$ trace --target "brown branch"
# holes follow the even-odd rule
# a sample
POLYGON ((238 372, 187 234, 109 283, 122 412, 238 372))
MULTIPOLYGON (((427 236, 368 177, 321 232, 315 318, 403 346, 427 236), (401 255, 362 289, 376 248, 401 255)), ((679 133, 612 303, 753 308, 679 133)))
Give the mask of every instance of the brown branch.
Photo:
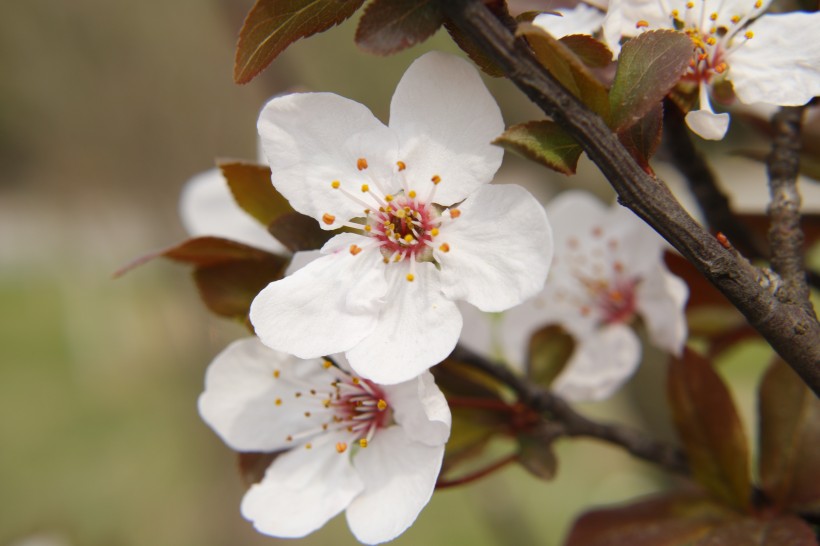
POLYGON ((622 425, 601 423, 593 421, 576 412, 568 403, 550 391, 531 383, 502 364, 492 362, 458 345, 453 354, 454 358, 486 373, 508 386, 516 393, 520 402, 560 423, 562 435, 577 437, 590 437, 620 446, 636 457, 655 463, 674 473, 688 475, 689 469, 684 453, 675 447, 656 440, 637 430, 622 425))
POLYGON ((800 215, 801 197, 797 187, 797 177, 799 173, 800 137, 804 107, 783 107, 772 117, 773 137, 772 149, 767 161, 771 199, 769 210, 771 224, 769 232, 769 238, 772 250, 771 263, 774 270, 780 277, 782 282, 776 294, 782 302, 804 306, 809 313, 814 313, 809 298, 809 292, 803 260, 803 246, 804 238, 800 225, 800 215))
POLYGON ((453 24, 483 48, 513 82, 537 105, 577 140, 613 186, 621 204, 629 208, 656 230, 685 257, 741 311, 748 321, 801 377, 816 394, 820 396, 820 322, 802 306, 780 301, 774 297, 769 280, 739 256, 725 248, 686 213, 662 181, 649 175, 640 168, 601 118, 591 112, 563 87, 540 65, 523 39, 518 39, 478 0, 449 0, 442 4, 453 24))
POLYGON ((683 113, 674 102, 667 100, 664 105, 664 129, 665 147, 673 164, 684 177, 703 214, 710 229, 715 232, 722 232, 740 252, 753 258, 765 258, 769 255, 765 242, 747 227, 732 211, 729 199, 717 184, 717 178, 703 155, 696 148, 687 129, 683 113))

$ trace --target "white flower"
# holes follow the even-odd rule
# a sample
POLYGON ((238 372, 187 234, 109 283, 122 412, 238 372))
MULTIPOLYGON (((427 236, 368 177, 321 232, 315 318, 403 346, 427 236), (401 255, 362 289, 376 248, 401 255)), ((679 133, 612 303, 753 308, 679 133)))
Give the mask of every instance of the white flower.
POLYGON ((550 13, 542 13, 534 18, 533 24, 542 28, 556 38, 579 34, 592 35, 600 30, 604 20, 608 2, 604 1, 603 3, 597 2, 579 3, 573 8, 558 8, 554 11, 560 14, 550 13))
POLYGON ((329 93, 295 94, 271 100, 260 114, 259 127, 263 148, 272 169, 272 182, 297 211, 316 218, 325 229, 346 227, 357 232, 337 235, 322 248, 323 256, 263 290, 252 303, 250 317, 258 335, 266 345, 307 359, 343 351, 357 374, 385 385, 406 381, 444 359, 456 344, 463 322, 454 300, 464 300, 488 312, 507 309, 542 289, 551 258, 551 233, 544 210, 525 189, 512 185, 487 185, 500 164, 503 151, 489 143, 505 128, 498 108, 473 67, 461 59, 440 53, 429 53, 413 63, 400 82, 391 102, 390 127, 383 125, 363 105, 329 93))
POLYGON ((288 250, 267 231, 261 224, 239 207, 234 199, 226 180, 219 169, 214 168, 192 177, 183 188, 180 198, 179 211, 183 226, 191 237, 214 236, 232 240, 279 254, 289 254, 288 250))
POLYGON ((492 322, 463 338, 463 342, 475 350, 502 357, 519 370, 523 368, 530 337, 546 325, 559 324, 576 339, 576 347, 566 367, 552 385, 556 392, 574 401, 603 399, 611 395, 634 371, 640 361, 641 351, 640 341, 630 325, 638 315, 642 318, 653 344, 671 353, 680 354, 687 335, 684 308, 689 290, 683 281, 669 273, 662 260, 665 243, 659 236, 628 210, 616 204, 608 209, 588 193, 572 190, 557 197, 547 207, 555 233, 555 259, 545 288, 539 296, 494 318, 492 322))
POLYGON ((709 87, 724 79, 731 81, 736 97, 744 104, 761 103, 784 106, 801 106, 820 93, 820 49, 816 44, 816 29, 820 24, 820 13, 795 12, 783 14, 763 14, 772 0, 612 0, 604 24, 604 33, 610 46, 617 49, 621 36, 632 36, 643 30, 670 28, 686 33, 697 46, 691 67, 683 79, 699 87, 699 109, 688 113, 686 120, 691 129, 705 139, 722 139, 729 125, 729 114, 714 114, 709 101, 709 87))
POLYGON ((323 526, 331 518, 345 509, 350 529, 361 542, 373 544, 393 539, 409 527, 432 496, 450 430, 451 418, 447 403, 428 372, 408 382, 390 386, 377 386, 321 359, 303 361, 268 348, 254 338, 236 341, 216 357, 206 373, 205 390, 198 401, 201 416, 233 450, 259 452, 282 452, 268 468, 261 482, 250 487, 241 504, 242 514, 262 533, 279 537, 301 537, 323 526))

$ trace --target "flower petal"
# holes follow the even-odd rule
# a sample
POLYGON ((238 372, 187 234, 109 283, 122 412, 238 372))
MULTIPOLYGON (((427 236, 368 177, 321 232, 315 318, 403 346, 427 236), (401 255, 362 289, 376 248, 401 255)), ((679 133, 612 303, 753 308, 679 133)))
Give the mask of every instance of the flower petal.
POLYGON ((300 93, 275 98, 268 102, 260 114, 258 128, 263 149, 272 170, 272 180, 277 189, 297 211, 316 218, 324 229, 336 229, 345 221, 363 214, 364 207, 340 191, 332 189, 331 182, 339 180, 342 188, 361 196, 360 186, 366 183, 391 192, 398 143, 393 132, 385 126, 364 106, 354 101, 329 93, 300 93), (321 221, 326 212, 335 218, 331 223, 321 221))
POLYGON ((409 265, 402 263, 391 264, 388 279, 390 286, 386 299, 390 303, 382 308, 377 324, 362 341, 345 353, 355 373, 377 383, 388 385, 410 380, 444 359, 456 345, 462 326, 461 316, 455 304, 441 295, 439 274, 432 262, 416 263, 415 281, 409 282, 404 278, 409 271, 409 265))
POLYGON ((329 436, 329 445, 314 446, 310 449, 296 448, 279 456, 270 466, 261 482, 252 486, 242 500, 241 508, 242 516, 251 521, 259 532, 276 537, 302 537, 321 527, 331 518, 342 511, 363 490, 364 485, 352 466, 348 454, 338 454, 331 443, 336 439, 329 436))
POLYGON ((349 527, 358 540, 366 544, 374 544, 391 540, 403 532, 413 523, 432 495, 440 469, 444 451, 443 444, 435 447, 412 441, 402 427, 395 426, 379 432, 368 447, 359 451, 353 462, 364 483, 364 491, 352 501, 346 512, 349 527))
POLYGON ((724 137, 728 129, 730 118, 729 114, 725 113, 717 114, 708 109, 692 110, 685 117, 685 121, 691 130, 703 138, 709 140, 719 140, 724 137))
MULTIPOLYGON (((372 332, 376 326, 379 306, 387 287, 382 275, 381 282, 378 273, 384 268, 376 249, 353 256, 344 248, 336 252, 311 262, 290 276, 270 284, 255 298, 251 305, 250 318, 257 334, 267 346, 305 358, 312 358, 347 350, 358 343, 372 332), (351 294, 356 294, 359 299, 352 309, 349 304, 351 294)), ((326 248, 339 242, 338 236, 326 243, 326 248)))
MULTIPOLYGON (((784 14, 769 14, 761 16, 749 28, 755 35, 731 52, 729 59, 730 69, 727 76, 732 82, 735 93, 741 102, 749 104, 758 102, 786 106, 802 105, 820 94, 820 49, 817 45, 816 30, 820 24, 820 13, 791 12, 784 14)), ((733 41, 743 40, 743 36, 736 36, 733 41)))
POLYGON ((236 204, 225 179, 219 169, 210 169, 191 178, 183 188, 179 205, 179 210, 182 223, 188 234, 194 237, 203 236, 215 236, 236 241, 279 254, 286 254, 290 252, 262 226, 236 204))
POLYGON ((570 35, 581 34, 592 35, 601 28, 605 15, 603 11, 580 2, 576 7, 570 9, 562 8, 555 10, 561 14, 560 17, 550 13, 541 14, 535 17, 532 23, 550 33, 554 37, 559 38, 570 35))
POLYGON ((544 209, 527 190, 515 185, 482 186, 459 206, 462 215, 442 226, 440 241, 447 243, 449 250, 445 252, 438 248, 434 249, 434 256, 441 265, 441 282, 444 295, 451 300, 465 300, 484 311, 503 311, 536 294, 543 288, 552 258, 553 250, 551 229, 544 209))
POLYGON ((612 395, 634 372, 640 362, 641 350, 640 342, 630 327, 620 324, 603 327, 590 337, 580 340, 567 366, 556 379, 552 387, 555 392, 568 400, 576 402, 602 400, 612 395))
POLYGON ((444 444, 449 437, 451 425, 451 414, 446 399, 437 386, 431 372, 425 371, 418 378, 395 385, 388 385, 383 387, 392 408, 395 421, 402 426, 410 439, 432 446, 439 446, 444 444))
POLYGON ((442 180, 436 190, 435 203, 447 205, 460 201, 480 186, 489 182, 501 163, 504 150, 490 143, 505 130, 500 110, 475 69, 469 63, 454 56, 436 52, 430 52, 417 59, 408 69, 398 85, 391 102, 390 127, 398 135, 400 143, 399 159, 406 164, 405 175, 411 186, 420 196, 425 196, 432 188, 431 178, 438 175, 442 180))
POLYGON ((643 318, 653 344, 677 356, 680 355, 687 337, 687 326, 685 308, 688 297, 688 286, 684 281, 668 272, 663 265, 659 264, 654 272, 645 276, 637 288, 636 301, 637 310, 643 318))

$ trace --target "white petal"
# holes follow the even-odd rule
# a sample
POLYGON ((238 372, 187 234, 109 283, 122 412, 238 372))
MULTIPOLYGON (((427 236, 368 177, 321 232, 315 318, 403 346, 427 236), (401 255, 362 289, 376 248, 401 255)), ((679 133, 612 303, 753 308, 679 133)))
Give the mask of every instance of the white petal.
POLYGON ((640 31, 635 24, 642 20, 647 22, 650 29, 657 29, 670 28, 671 22, 669 15, 663 8, 663 4, 657 0, 611 0, 603 24, 605 40, 616 58, 620 51, 620 42, 622 38, 636 36, 640 31))
POLYGON ((320 250, 309 250, 307 251, 297 251, 293 256, 285 272, 285 276, 289 276, 306 266, 308 264, 320 258, 324 255, 320 250))
POLYGON ((375 544, 391 540, 403 532, 413 523, 432 495, 440 469, 444 450, 444 445, 433 447, 412 441, 401 427, 395 426, 378 432, 369 446, 359 451, 353 461, 365 485, 364 491, 352 501, 346 512, 347 520, 351 530, 358 540, 366 544, 375 544))
POLYGON ((596 225, 600 225, 607 212, 607 206, 589 192, 578 190, 570 190, 561 193, 550 201, 546 206, 546 210, 549 220, 554 232, 554 239, 556 250, 560 252, 568 239, 588 235, 596 225))
POLYGON ((295 397, 296 391, 303 391, 305 384, 326 385, 333 379, 322 366, 320 360, 300 360, 290 355, 269 349, 255 337, 234 342, 215 358, 206 373, 205 390, 199 398, 199 411, 204 421, 233 449, 240 451, 265 451, 270 452, 292 447, 294 443, 286 441, 288 436, 319 428, 329 418, 326 410, 305 399, 295 397), (304 415, 305 410, 312 410, 310 418, 304 415), (276 369, 279 377, 272 375, 276 369))
POLYGON ((279 254, 289 254, 288 250, 279 242, 259 223, 237 205, 225 179, 219 169, 211 169, 195 176, 189 180, 183 188, 180 200, 179 212, 183 226, 191 237, 206 236, 214 236, 232 240, 279 254))
POLYGON ((437 174, 442 180, 436 191, 435 202, 444 205, 458 202, 483 184, 489 183, 501 163, 504 150, 489 143, 504 131, 504 125, 499 108, 472 65, 457 57, 437 52, 430 52, 417 59, 407 70, 394 93, 391 104, 390 127, 398 133, 400 144, 399 159, 406 163, 405 175, 410 186, 423 198, 432 188, 431 178, 437 174))
POLYGON ((553 385, 553 391, 569 400, 575 402, 602 400, 612 395, 634 372, 640 362, 641 348, 638 338, 630 328, 624 325, 617 324, 601 328, 591 337, 580 339, 567 366, 556 379, 553 385))
POLYGON ((461 315, 454 303, 442 296, 437 270, 431 262, 416 263, 415 281, 409 283, 405 278, 409 268, 405 263, 391 264, 388 279, 391 284, 376 327, 358 344, 345 353, 353 369, 361 376, 381 384, 393 384, 410 380, 444 359, 456 345, 462 325, 461 315))
POLYGON ((308 449, 299 447, 278 457, 268 469, 261 483, 253 485, 243 498, 241 508, 242 516, 251 521, 259 532, 276 537, 302 537, 321 527, 331 518, 346 508, 363 489, 363 484, 350 462, 348 454, 338 454, 333 444, 334 438, 330 438, 328 443, 308 449))
MULTIPOLYGON (((385 293, 386 285, 383 278, 379 281, 378 271, 383 269, 380 254, 373 248, 370 252, 364 251, 353 257, 346 249, 321 258, 310 263, 290 276, 270 284, 255 298, 251 305, 250 318, 257 334, 267 346, 305 358, 312 358, 347 350, 371 333, 377 324, 377 311, 366 312, 378 307, 385 293), (348 305, 351 293, 360 297, 354 309, 348 305), (362 279, 372 282, 367 290, 363 289, 362 279)), ((337 237, 327 243, 332 244, 337 237)))
POLYGON ((580 2, 574 9, 560 8, 556 10, 562 16, 546 13, 539 15, 533 20, 533 24, 540 27, 548 32, 554 37, 559 38, 570 35, 581 34, 592 35, 601 28, 605 15, 603 11, 580 2))
POLYGON ((417 378, 395 385, 388 385, 383 388, 392 408, 395 421, 405 429, 407 435, 413 440, 432 446, 439 446, 444 444, 449 437, 451 424, 451 414, 446 399, 437 386, 431 373, 426 371, 417 378))
POLYGON ((482 186, 459 206, 462 215, 441 227, 441 236, 436 240, 435 258, 441 265, 442 291, 450 300, 465 300, 484 311, 503 311, 536 294, 543 288, 553 255, 552 233, 544 209, 527 190, 515 185, 482 186), (443 252, 438 248, 439 242, 448 244, 449 252, 443 252))
POLYGON ((692 110, 685 117, 685 121, 691 130, 703 138, 709 140, 719 140, 724 137, 728 129, 730 119, 729 114, 725 113, 717 114, 708 109, 692 110))
POLYGON ((662 264, 658 264, 655 272, 644 277, 637 289, 636 300, 637 309, 643 318, 648 330, 653 344, 679 357, 685 343, 687 335, 687 326, 685 308, 688 296, 688 287, 684 281, 668 272, 662 264))
POLYGON ((393 191, 391 180, 396 160, 397 142, 395 135, 364 106, 354 101, 329 93, 303 93, 274 98, 267 103, 260 115, 258 128, 264 151, 272 170, 272 179, 275 186, 297 211, 320 220, 320 224, 324 229, 334 229, 353 217, 362 216, 364 207, 330 186, 337 179, 346 190, 361 196, 360 186, 365 183, 375 188, 384 187, 386 191, 393 191), (325 212, 335 217, 335 221, 328 224, 321 220, 325 212), (367 168, 359 171, 358 162, 360 158, 367 160, 367 168))
MULTIPOLYGON (((749 104, 757 102, 786 106, 796 106, 804 104, 814 97, 820 95, 820 48, 817 43, 817 29, 820 25, 820 13, 791 12, 786 14, 763 15, 748 28, 755 33, 753 37, 731 52, 728 61, 730 67, 727 77, 732 81, 735 93, 740 101, 749 104)), ((744 39, 740 32, 734 39, 735 44, 744 39)))

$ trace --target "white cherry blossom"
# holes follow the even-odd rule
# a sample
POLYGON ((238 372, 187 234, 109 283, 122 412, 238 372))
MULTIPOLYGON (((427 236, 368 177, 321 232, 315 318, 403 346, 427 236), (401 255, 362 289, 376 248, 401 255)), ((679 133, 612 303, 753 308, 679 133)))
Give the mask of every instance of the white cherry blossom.
POLYGON ((602 27, 608 3, 609 2, 580 2, 572 8, 558 8, 552 13, 542 13, 534 18, 533 24, 542 28, 556 38, 579 34, 592 35, 598 32, 602 27))
POLYGON ((322 248, 323 256, 263 290, 252 303, 250 317, 258 335, 266 345, 306 359, 344 351, 355 373, 384 385, 406 381, 443 360, 455 346, 463 323, 455 300, 464 300, 488 312, 507 309, 541 290, 551 261, 552 239, 545 211, 527 191, 516 185, 488 185, 501 162, 503 151, 489 143, 505 129, 499 109, 472 66, 459 58, 431 52, 414 62, 400 82, 391 102, 390 125, 385 127, 364 105, 329 93, 293 94, 271 100, 262 111, 258 127, 275 186, 297 211, 316 218, 324 229, 346 228, 352 231, 337 235, 322 248))
POLYGON ((801 106, 820 93, 820 49, 816 45, 816 29, 820 24, 820 13, 795 12, 782 14, 763 14, 772 0, 612 0, 604 24, 604 34, 611 47, 617 50, 620 38, 637 35, 640 31, 665 28, 678 30, 688 35, 696 45, 696 52, 684 81, 698 87, 699 108, 688 113, 686 120, 690 128, 704 139, 722 139, 729 126, 729 114, 715 114, 710 103, 709 89, 723 80, 731 81, 736 99, 745 104, 761 103, 784 106, 801 106))
POLYGON ((575 338, 576 346, 568 363, 553 385, 555 391, 573 401, 596 400, 608 397, 634 372, 641 359, 641 343, 631 325, 638 316, 642 319, 653 344, 673 354, 680 354, 687 335, 684 308, 688 294, 687 284, 667 271, 662 258, 666 243, 630 211, 616 204, 608 208, 586 192, 570 191, 555 198, 547 208, 555 233, 555 259, 545 288, 536 298, 488 320, 468 314, 468 324, 478 326, 465 334, 462 341, 472 349, 502 358, 515 368, 523 369, 531 335, 548 325, 560 325, 575 338))
POLYGON ((278 254, 289 253, 287 249, 268 232, 266 228, 239 207, 234 199, 226 180, 219 169, 215 168, 195 175, 184 185, 180 198, 179 211, 183 226, 191 237, 213 236, 229 239, 278 254))
POLYGON ((428 372, 405 383, 382 387, 348 372, 343 360, 336 365, 325 359, 302 360, 270 349, 254 338, 236 341, 216 357, 206 372, 205 389, 199 400, 199 411, 205 421, 233 450, 253 452, 281 452, 266 471, 263 479, 248 490, 241 503, 241 513, 262 533, 279 537, 302 537, 316 530, 345 509, 349 527, 360 542, 375 544, 393 539, 409 527, 432 496, 452 422, 447 402, 428 372))

